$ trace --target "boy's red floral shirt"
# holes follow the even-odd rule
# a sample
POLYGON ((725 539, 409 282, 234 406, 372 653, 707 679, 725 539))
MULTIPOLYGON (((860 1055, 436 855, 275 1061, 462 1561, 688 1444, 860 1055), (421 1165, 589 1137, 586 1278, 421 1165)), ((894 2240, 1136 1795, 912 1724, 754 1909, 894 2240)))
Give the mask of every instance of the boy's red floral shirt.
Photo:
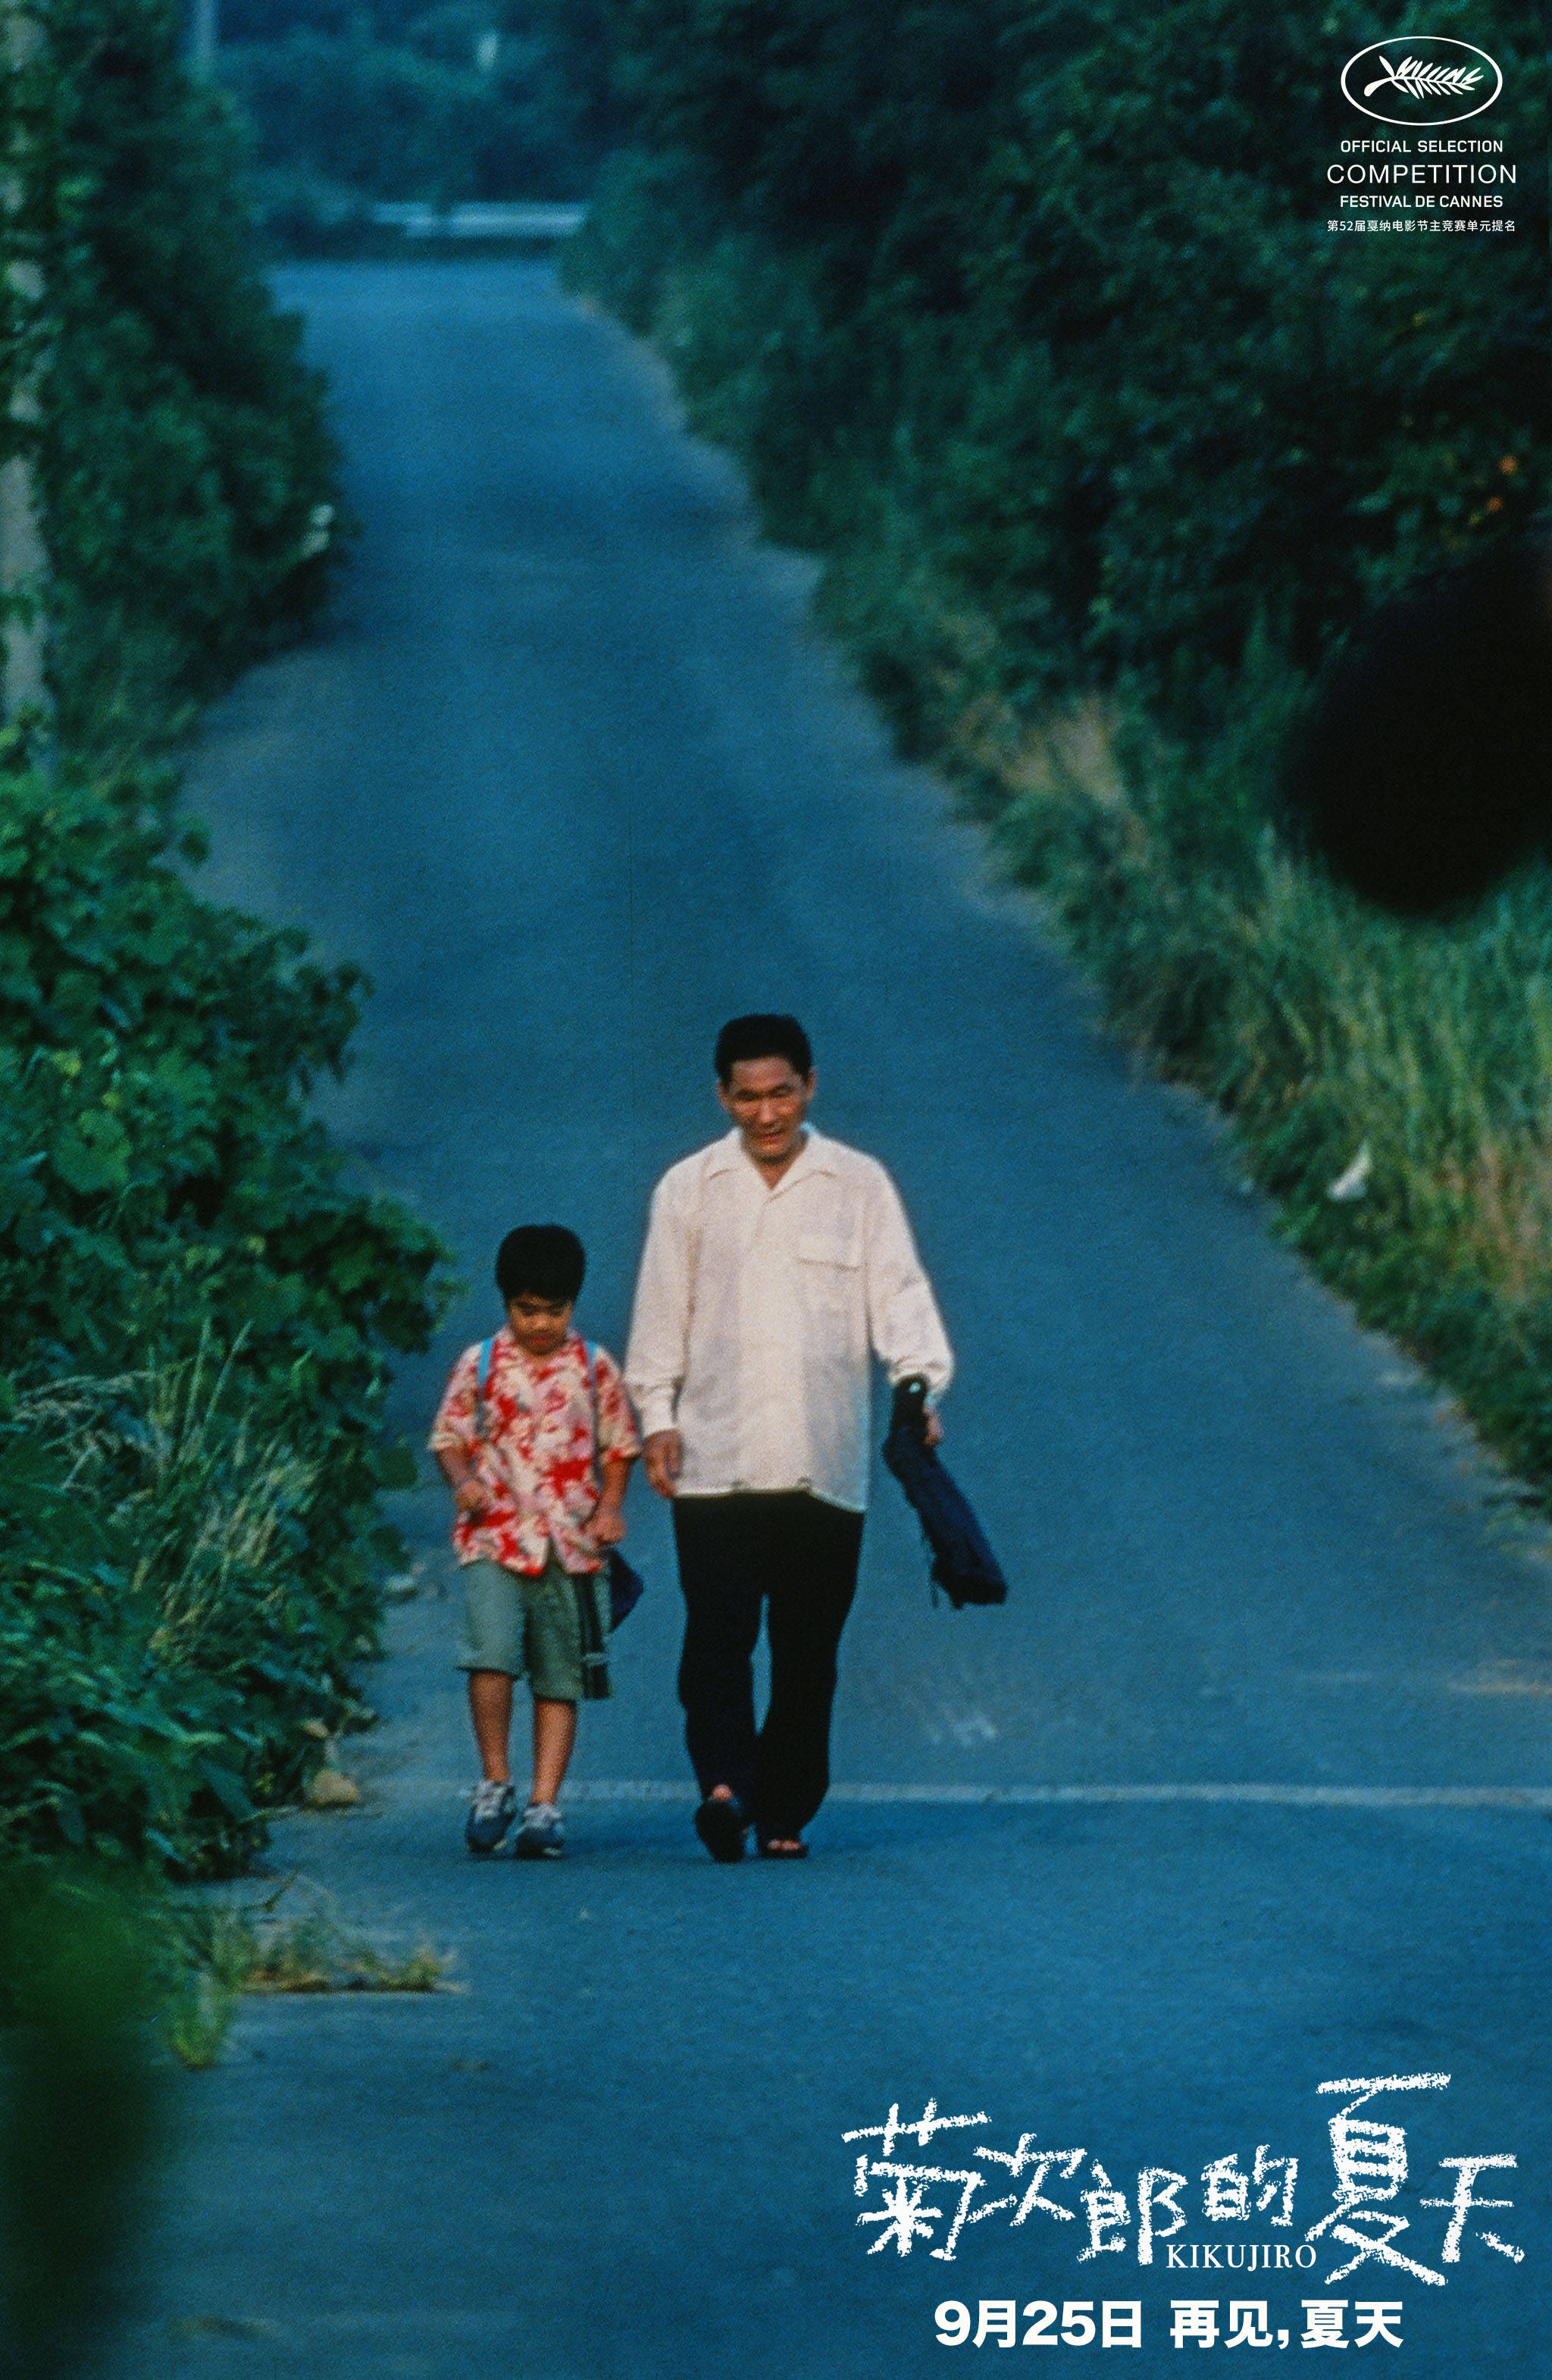
POLYGON ((568 1572, 596 1572, 607 1558, 592 1542, 588 1528, 601 1491, 594 1448, 594 1393, 596 1389, 599 1454, 626 1460, 640 1454, 640 1439, 619 1366, 603 1349, 596 1349, 590 1387, 586 1344, 571 1332, 554 1354, 540 1361, 527 1356, 505 1326, 495 1334, 481 1404, 481 1428, 475 1429, 479 1343, 467 1349, 454 1367, 430 1435, 430 1450, 462 1451, 491 1495, 479 1516, 457 1515, 452 1542, 461 1562, 489 1560, 530 1576, 542 1572, 552 1549, 568 1572))

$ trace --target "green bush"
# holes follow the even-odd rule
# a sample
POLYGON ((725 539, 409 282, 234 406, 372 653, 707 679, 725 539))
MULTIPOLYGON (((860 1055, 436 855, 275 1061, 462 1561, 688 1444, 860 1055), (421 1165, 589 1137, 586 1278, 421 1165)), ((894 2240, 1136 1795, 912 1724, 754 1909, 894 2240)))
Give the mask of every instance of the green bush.
MULTIPOLYGON (((424 1346, 434 1317, 437 1241, 399 1206, 354 1192, 304 1096, 320 1073, 342 1068, 360 978, 309 963, 303 940, 200 903, 173 862, 167 794, 134 773, 105 784, 66 768, 53 777, 18 769, 0 781, 0 1366, 27 1394, 7 1430, 30 1495, 35 1416, 56 1410, 60 1378, 90 1372, 110 1381, 155 1359, 164 1381, 114 1459, 67 1452, 78 1500, 105 1537, 50 1570, 45 1547, 60 1510, 45 1463, 37 1550, 0 1556, 17 1629, 35 1611, 42 1669, 13 1672, 42 1680, 58 1658, 98 1675, 116 1709, 119 1682, 142 1677, 170 1596, 210 1592, 224 1608, 187 1639, 176 1724, 232 1733, 216 1765, 243 1779, 245 1803, 294 1788, 305 1745, 277 1746, 249 1706, 279 1699, 294 1718, 343 1711, 347 1663, 375 1632, 374 1571, 393 1547, 377 1528, 373 1498, 395 1467, 381 1439, 389 1351, 424 1346), (208 1393, 212 1349, 220 1351, 221 1387, 208 1440, 237 1479, 253 1464, 274 1485, 261 1545, 211 1586, 200 1566, 199 1466, 170 1459, 131 1488, 123 1469, 135 1446, 187 1441, 177 1399, 208 1393), (164 1550, 147 1572, 139 1518, 125 1543, 128 1512, 161 1531, 164 1550), (123 1584, 125 1601, 84 1587, 99 1560, 123 1584)), ((241 1839, 218 1794, 202 1804, 211 1855, 241 1839)), ((142 1796, 117 1828, 127 1841, 152 1823, 142 1796)), ((147 1739, 139 1750, 155 1766, 172 1756, 147 1739)), ((253 1547, 259 1522, 237 1500, 253 1547)))
MULTIPOLYGON (((637 152, 612 166, 566 266, 673 356, 697 423, 743 453, 776 532, 821 545, 844 580, 889 543, 891 571, 930 569, 943 601, 991 624, 987 680, 1030 717, 1055 696, 1126 682, 1181 728, 1212 734, 1258 620, 1300 667, 1313 668, 1373 598, 1522 528, 1546 492, 1549 455, 1545 193, 1522 180, 1510 207, 1521 228, 1463 255, 1449 237, 1341 239, 1327 234, 1324 167, 1340 130, 1328 103, 1341 43, 1307 4, 1255 12, 1243 0, 1182 0, 1143 12, 961 0, 841 9, 837 0, 782 0, 759 11, 729 0, 641 0, 626 14, 623 77, 636 99, 637 152)), ((1525 176, 1541 171, 1539 16, 1484 17, 1476 0, 1451 0, 1436 29, 1486 42, 1506 68, 1506 94, 1490 121, 1525 176)))
POLYGON ((298 361, 299 322, 278 313, 259 269, 241 183, 241 144, 228 102, 184 71, 181 12, 170 0, 53 0, 41 61, 12 91, 30 142, 22 238, 42 278, 33 326, 42 344, 34 448, 54 579, 50 599, 53 666, 63 736, 72 749, 119 752, 151 748, 251 657, 304 625, 324 592, 338 504, 336 452, 325 421, 321 378, 298 361))
POLYGON ((259 166, 305 171, 363 198, 427 200, 444 206, 473 200, 575 200, 590 163, 576 154, 532 84, 536 61, 530 45, 509 44, 487 72, 467 54, 448 57, 374 40, 363 20, 339 34, 297 26, 278 42, 231 47, 222 55, 221 74, 253 128, 259 166))
POLYGON ((185 74, 179 13, 162 0, 55 0, 40 58, 6 86, 25 181, 12 255, 36 273, 7 281, 12 440, 33 452, 53 574, 47 596, 57 713, 50 736, 11 729, 0 743, 0 1855, 18 1860, 55 1847, 198 1873, 235 1865, 261 1833, 261 1807, 296 1792, 328 1736, 358 1717, 348 1670, 376 1643, 379 1579, 398 1544, 378 1518, 378 1489, 404 1470, 382 1427, 390 1355, 425 1345, 439 1310, 438 1243, 404 1208, 357 1190, 307 1100, 320 1076, 342 1072, 364 986, 357 970, 313 964, 303 938, 202 902, 189 885, 200 838, 176 827, 175 778, 152 756, 244 662, 303 624, 323 591, 338 495, 320 379, 297 361, 298 325, 276 314, 254 257, 229 103, 185 74))
POLYGON ((587 193, 617 124, 617 107, 608 86, 611 0, 529 0, 518 15, 499 0, 444 0, 427 7, 413 1, 233 0, 224 9, 219 71, 250 129, 261 207, 271 238, 319 237, 297 204, 298 191, 330 191, 336 222, 369 200, 575 200, 587 193))

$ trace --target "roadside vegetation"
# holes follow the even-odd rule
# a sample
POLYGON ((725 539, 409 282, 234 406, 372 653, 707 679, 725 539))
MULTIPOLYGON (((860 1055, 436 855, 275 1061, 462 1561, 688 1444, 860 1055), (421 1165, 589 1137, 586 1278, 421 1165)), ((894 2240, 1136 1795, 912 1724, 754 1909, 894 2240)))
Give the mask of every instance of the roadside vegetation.
POLYGON ((1552 879, 1536 868, 1462 919, 1411 925, 1366 910, 1301 856, 1281 804, 1282 763, 1321 666, 1378 601, 1523 536, 1546 499, 1550 459, 1540 17, 1448 0, 1429 27, 1488 47, 1508 79, 1490 125, 1519 165, 1514 235, 1331 236, 1323 174, 1343 132, 1336 69, 1389 21, 1223 0, 1074 9, 1064 0, 631 0, 615 71, 633 119, 564 268, 669 359, 694 426, 741 455, 771 534, 825 557, 819 601, 909 752, 937 759, 1102 987, 1115 1026, 1234 1116, 1247 1171, 1279 1200, 1282 1228, 1371 1323, 1397 1331, 1461 1397, 1492 1440, 1533 1479, 1552 1480, 1552 879))
POLYGON ((374 1499, 404 1462, 383 1444, 381 1410, 393 1353, 424 1345, 436 1316, 438 1243, 407 1211, 354 1190, 306 1100, 317 1079, 343 1070, 364 986, 356 970, 317 965, 300 937, 204 903, 194 889, 200 834, 176 819, 170 750, 201 698, 309 617, 326 588, 338 495, 321 391, 246 246, 236 150, 224 103, 187 79, 176 12, 158 0, 61 0, 42 57, 10 93, 28 167, 20 240, 42 293, 10 322, 12 375, 29 374, 36 421, 12 430, 31 449, 48 550, 53 720, 13 725, 0 746, 0 1856, 72 1848, 190 1874, 233 1867, 261 1836, 262 1805, 296 1796, 326 1740, 356 1715, 348 1670, 375 1642, 378 1578, 397 1555, 374 1499))
POLYGON ((228 0, 218 70, 250 128, 257 202, 272 237, 296 250, 339 246, 362 236, 367 210, 374 200, 421 200, 441 208, 479 200, 575 200, 585 196, 617 130, 620 115, 609 83, 608 0, 532 0, 520 9, 503 0, 228 0))
POLYGON ((318 1078, 343 1070, 364 986, 357 970, 315 964, 302 937, 206 904, 195 890, 200 832, 177 820, 170 753, 201 699, 309 617, 326 589, 338 494, 321 383, 297 358, 298 324, 277 312, 249 248, 228 109, 184 72, 178 12, 160 0, 59 0, 39 60, 8 88, 27 172, 17 243, 42 292, 11 311, 9 358, 35 417, 12 427, 32 458, 52 571, 46 596, 55 716, 12 725, 0 744, 0 1856, 73 1849, 193 1874, 234 1867, 261 1835, 261 1807, 295 1796, 354 1708, 348 1670, 376 1641, 379 1578, 397 1556, 374 1500, 403 1466, 381 1429, 390 1356, 424 1344, 436 1317, 438 1243, 406 1210, 356 1191, 306 1101, 318 1078))
MULTIPOLYGON (((20 200, 9 218, 5 312, 8 444, 30 463, 52 571, 45 597, 53 708, 0 734, 0 2325, 18 2370, 74 2372, 112 2311, 113 2277, 160 2123, 157 2039, 194 2043, 190 1994, 218 2016, 236 1952, 192 1933, 176 1898, 190 1881, 237 1872, 264 1838, 266 1810, 300 1799, 341 1733, 368 1721, 352 1673, 376 1649, 382 1579, 402 1559, 377 1493, 409 1469, 385 1439, 382 1414, 392 1356, 426 1344, 440 1308, 438 1242, 406 1209, 358 1191, 307 1104, 314 1083, 344 1068, 365 986, 355 969, 318 965, 304 941, 199 897, 200 832, 176 814, 175 753, 203 701, 314 614, 340 541, 336 462, 319 378, 299 360, 299 324, 275 310, 252 247, 230 105, 185 73, 181 12, 164 0, 55 0, 38 55, 4 81, 5 134, 20 200)), ((279 1954, 256 1934, 247 1981, 279 1954)))
POLYGON ((33 448, 54 577, 49 605, 53 672, 62 747, 109 766, 156 753, 205 698, 310 616, 323 592, 337 541, 336 460, 320 380, 298 360, 299 323, 275 310, 262 278, 241 193, 242 142, 227 103, 185 72, 181 19, 167 0, 55 0, 36 62, 8 84, 10 138, 24 141, 27 169, 11 251, 41 273, 42 298, 9 293, 8 357, 13 383, 30 366, 40 373, 33 448))
POLYGON ((407 1949, 387 1949, 341 1921, 327 1899, 313 1889, 300 1912, 288 1915, 282 1907, 297 1880, 293 1876, 262 1901, 176 1909, 164 1923, 164 1937, 173 1949, 167 1989, 156 2012, 167 2049, 182 2067, 198 2070, 216 2063, 241 1998, 350 1993, 426 1994, 446 1987, 450 1960, 425 1939, 407 1949))

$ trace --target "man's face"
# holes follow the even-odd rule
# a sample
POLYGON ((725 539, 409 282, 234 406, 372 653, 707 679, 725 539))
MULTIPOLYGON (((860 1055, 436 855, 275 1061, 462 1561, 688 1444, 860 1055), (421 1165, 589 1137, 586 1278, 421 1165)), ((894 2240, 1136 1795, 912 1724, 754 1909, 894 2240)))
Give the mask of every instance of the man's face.
POLYGON ((727 1085, 718 1084, 719 1099, 739 1128, 748 1153, 758 1164, 780 1165, 795 1153, 815 1086, 815 1075, 799 1075, 786 1058, 774 1057, 735 1062, 727 1085))
POLYGON ((507 1322, 519 1347, 528 1357, 540 1360, 556 1352, 564 1342, 573 1311, 573 1301, 547 1300, 527 1291, 506 1301, 507 1322))

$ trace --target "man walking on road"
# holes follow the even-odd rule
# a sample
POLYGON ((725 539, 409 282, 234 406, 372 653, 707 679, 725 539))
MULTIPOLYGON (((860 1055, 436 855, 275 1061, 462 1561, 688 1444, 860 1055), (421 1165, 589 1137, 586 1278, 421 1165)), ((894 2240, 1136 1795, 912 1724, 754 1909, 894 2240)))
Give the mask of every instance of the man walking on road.
MULTIPOLYGON (((762 1856, 803 1858, 802 1832, 829 1788, 829 1731, 839 1639, 855 1591, 868 1475, 869 1354, 877 1354, 892 1383, 919 1375, 935 1401, 952 1378, 952 1356, 896 1189, 879 1163, 806 1126, 816 1082, 808 1039, 795 1017, 758 1014, 728 1023, 715 1045, 718 1098, 734 1125, 727 1135, 668 1170, 654 1192, 624 1369, 640 1416, 648 1480, 670 1500, 687 1624, 678 1682, 688 1749, 702 1795, 696 1828, 715 1860, 741 1860, 751 1823, 762 1856), (772 1676, 770 1706, 757 1738, 751 1668, 765 1603, 772 1676)), ((942 1434, 929 1403, 928 1443, 942 1434)))

